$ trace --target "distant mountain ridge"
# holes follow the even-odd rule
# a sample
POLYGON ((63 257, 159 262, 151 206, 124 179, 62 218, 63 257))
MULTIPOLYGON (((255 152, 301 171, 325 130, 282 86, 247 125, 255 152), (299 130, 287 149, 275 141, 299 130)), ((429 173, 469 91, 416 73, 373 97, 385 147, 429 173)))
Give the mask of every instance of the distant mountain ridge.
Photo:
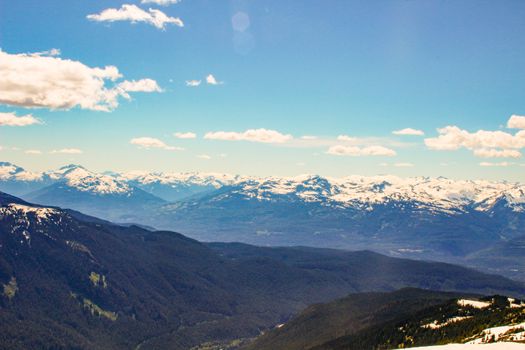
MULTIPOLYGON (((60 168, 58 170, 42 173, 34 180, 45 185, 40 188, 25 194, 24 198, 32 202, 69 208, 87 213, 91 215, 103 217, 106 219, 118 221, 129 213, 146 211, 166 203, 165 201, 153 195, 114 177, 89 171, 81 166, 71 164, 60 168)), ((18 173, 24 175, 24 169, 18 173)))
MULTIPOLYGON (((293 199, 305 202, 318 202, 329 205, 357 208, 366 210, 375 205, 394 202, 403 203, 411 202, 416 203, 423 209, 446 212, 451 214, 473 208, 480 211, 491 211, 500 200, 505 200, 508 207, 515 211, 525 211, 525 184, 482 180, 453 180, 441 177, 437 178, 418 177, 412 178, 401 178, 394 176, 349 176, 340 178, 324 177, 316 175, 304 175, 293 177, 264 177, 246 176, 211 173, 184 173, 132 172, 120 173, 112 172, 98 173, 92 172, 79 165, 70 164, 57 170, 42 172, 29 172, 18 166, 7 162, 0 162, 0 183, 8 181, 33 182, 49 182, 66 180, 69 185, 81 190, 99 193, 121 193, 129 191, 129 186, 146 187, 158 186, 158 196, 162 198, 162 187, 174 189, 194 186, 195 190, 185 192, 188 196, 228 186, 235 189, 233 193, 249 198, 256 198, 260 200, 274 200, 293 199)), ((168 201, 174 198, 163 198, 168 201)))
POLYGON ((525 237, 525 184, 507 182, 454 180, 443 178, 402 178, 391 176, 329 178, 313 175, 290 177, 264 177, 195 173, 112 172, 96 173, 77 165, 69 165, 53 171, 33 173, 9 163, 0 166, 0 190, 7 189, 27 200, 43 204, 66 207, 116 222, 127 223, 139 223, 155 228, 180 231, 202 241, 236 241, 260 245, 286 246, 293 245, 339 248, 354 250, 368 249, 393 256, 454 262, 525 280, 525 248, 519 237, 525 237), (510 254, 498 254, 504 250, 510 254))

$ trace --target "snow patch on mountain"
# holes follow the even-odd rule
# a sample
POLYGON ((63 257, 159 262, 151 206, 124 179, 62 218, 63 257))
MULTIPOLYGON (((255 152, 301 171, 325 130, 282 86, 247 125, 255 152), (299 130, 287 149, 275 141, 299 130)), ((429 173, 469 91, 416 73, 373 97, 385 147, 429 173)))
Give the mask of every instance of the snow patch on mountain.
POLYGON ((5 215, 21 215, 26 218, 31 213, 39 222, 49 219, 52 215, 56 215, 60 213, 57 209, 45 207, 36 207, 18 204, 10 204, 5 207, 0 207, 0 214, 5 215))
POLYGON ((472 316, 457 316, 448 319, 444 322, 440 323, 438 321, 434 321, 430 323, 420 326, 423 328, 438 329, 444 327, 453 323, 461 322, 462 321, 472 318, 472 316))
POLYGON ((488 328, 482 331, 482 336, 473 340, 467 343, 472 344, 482 344, 501 341, 511 342, 521 342, 525 341, 525 322, 519 324, 494 327, 488 328))
POLYGON ((481 301, 464 299, 461 299, 457 301, 458 305, 462 307, 471 307, 479 309, 481 309, 489 307, 492 303, 490 302, 481 301))
POLYGON ((11 234, 18 236, 21 244, 25 243, 31 245, 31 232, 30 228, 33 227, 38 232, 52 239, 54 239, 43 226, 46 224, 59 224, 62 220, 63 213, 59 210, 54 208, 33 206, 15 203, 0 207, 0 220, 5 220, 10 219, 14 223, 11 227, 11 234))

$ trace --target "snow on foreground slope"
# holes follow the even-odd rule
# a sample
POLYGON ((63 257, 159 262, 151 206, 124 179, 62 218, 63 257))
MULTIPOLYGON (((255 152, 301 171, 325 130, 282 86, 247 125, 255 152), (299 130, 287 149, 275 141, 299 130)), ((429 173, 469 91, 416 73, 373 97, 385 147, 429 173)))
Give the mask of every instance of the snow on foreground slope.
POLYGON ((416 347, 409 349, 418 350, 525 350, 525 344, 505 342, 500 343, 480 344, 451 344, 434 346, 416 347))
POLYGON ((369 211, 376 205, 399 203, 403 204, 410 203, 416 208, 451 213, 473 209, 481 211, 489 211, 500 202, 517 212, 525 212, 525 184, 477 180, 453 180, 441 177, 437 178, 420 177, 404 178, 389 175, 368 177, 362 176, 349 176, 341 178, 322 177, 314 175, 304 175, 293 177, 262 177, 244 176, 210 173, 170 173, 150 172, 96 173, 77 165, 68 165, 57 170, 38 173, 29 172, 10 163, 0 163, 0 181, 40 181, 44 179, 56 182, 62 182, 81 191, 103 194, 122 194, 129 193, 135 185, 147 191, 147 185, 155 184, 168 189, 191 186, 217 189, 228 186, 230 194, 243 198, 262 201, 283 200, 296 200, 304 202, 314 202, 341 207, 351 207, 369 211))
MULTIPOLYGON (((35 206, 29 204, 11 203, 0 207, 0 222, 3 223, 12 222, 10 233, 16 237, 21 244, 27 243, 25 244, 31 245, 31 231, 33 230, 53 239, 50 235, 45 225, 57 225, 61 224, 65 214, 60 210, 56 208, 35 206)), ((0 249, 2 246, 0 243, 0 249)))

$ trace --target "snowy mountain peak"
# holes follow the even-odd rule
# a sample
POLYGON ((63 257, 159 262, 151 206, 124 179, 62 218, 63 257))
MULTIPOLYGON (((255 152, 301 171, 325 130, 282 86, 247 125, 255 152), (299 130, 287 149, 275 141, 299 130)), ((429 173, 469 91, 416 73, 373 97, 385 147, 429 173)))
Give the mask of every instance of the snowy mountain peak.
POLYGON ((0 181, 42 181, 42 174, 40 173, 29 172, 22 168, 11 163, 7 162, 0 162, 0 181))
POLYGON ((63 166, 58 169, 58 173, 59 172, 67 173, 77 169, 81 169, 86 170, 86 168, 80 165, 74 164, 70 164, 63 166))
POLYGON ((10 178, 16 175, 16 174, 24 171, 24 169, 13 164, 8 162, 0 162, 0 179, 5 180, 10 178))
POLYGON ((119 180, 113 176, 103 174, 90 171, 79 165, 72 164, 62 167, 57 170, 46 173, 50 178, 56 181, 65 183, 69 186, 83 192, 90 192, 98 194, 122 194, 129 193, 133 190, 127 183, 119 180))

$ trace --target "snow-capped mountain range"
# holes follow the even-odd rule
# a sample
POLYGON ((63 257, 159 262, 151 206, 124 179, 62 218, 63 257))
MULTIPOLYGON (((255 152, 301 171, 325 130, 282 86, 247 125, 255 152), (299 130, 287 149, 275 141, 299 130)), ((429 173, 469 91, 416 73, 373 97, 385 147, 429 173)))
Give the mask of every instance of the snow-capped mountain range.
POLYGON ((513 277, 525 279, 525 184, 478 180, 454 180, 443 178, 380 176, 351 176, 336 178, 307 175, 292 177, 261 177, 204 173, 107 172, 97 173, 76 165, 68 165, 56 170, 32 172, 10 163, 0 163, 0 191, 12 194, 34 203, 73 209, 86 214, 121 223, 139 224, 160 229, 174 230, 203 241, 234 241, 262 245, 297 245, 319 247, 374 250, 388 255, 422 259, 431 259, 460 263, 513 277))
POLYGON ((119 177, 90 171, 79 165, 67 165, 56 170, 40 172, 30 172, 13 164, 0 162, 0 187, 2 191, 22 197, 33 202, 45 205, 61 206, 81 211, 91 215, 103 217, 109 219, 119 220, 121 216, 146 209, 150 206, 157 206, 165 203, 165 201, 136 187, 119 177))
POLYGON ((484 181, 457 181, 444 178, 429 178, 421 177, 405 179, 393 176, 377 176, 373 177, 355 176, 350 176, 342 178, 325 178, 318 176, 305 175, 291 178, 279 178, 275 177, 242 179, 234 184, 237 188, 234 193, 261 200, 270 200, 285 196, 294 196, 305 202, 319 202, 347 207, 351 207, 370 210, 376 205, 395 202, 402 203, 413 202, 425 209, 446 211, 452 213, 467 207, 472 207, 478 210, 489 210, 498 200, 505 199, 513 210, 523 211, 525 202, 525 186, 521 184, 484 181))
POLYGON ((214 173, 182 173, 134 172, 118 173, 112 172, 100 173, 92 172, 79 165, 68 165, 56 170, 41 172, 31 172, 11 163, 0 162, 0 186, 4 183, 20 183, 21 191, 12 191, 17 195, 24 195, 28 193, 19 193, 29 184, 43 187, 50 184, 60 182, 79 191, 102 195, 130 195, 137 187, 167 201, 176 201, 197 194, 207 193, 226 187, 231 189, 230 194, 261 201, 284 200, 298 200, 306 203, 313 202, 337 206, 373 210, 374 206, 389 203, 397 203, 401 205, 412 203, 422 209, 446 212, 452 214, 474 208, 480 211, 490 210, 498 201, 505 200, 507 206, 515 211, 525 211, 525 184, 479 180, 453 180, 441 177, 437 178, 420 177, 402 178, 395 176, 349 176, 341 178, 323 177, 315 175, 304 175, 293 177, 260 177, 233 175, 214 173))

